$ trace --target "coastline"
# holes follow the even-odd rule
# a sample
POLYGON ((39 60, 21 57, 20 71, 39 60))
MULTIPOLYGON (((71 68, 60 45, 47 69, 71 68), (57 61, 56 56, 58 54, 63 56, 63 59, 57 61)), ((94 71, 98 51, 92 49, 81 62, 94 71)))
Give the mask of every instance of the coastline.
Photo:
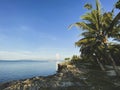
POLYGON ((81 87, 82 85, 85 86, 81 83, 81 79, 80 76, 84 73, 81 71, 73 65, 61 65, 62 67, 63 68, 59 67, 58 68, 58 72, 56 74, 47 76, 43 76, 35 77, 27 79, 14 81, 9 82, 1 84, 0 85, 0 90, 17 90, 15 89, 20 90, 36 90, 48 88, 50 89, 50 88, 54 89, 52 88, 60 88, 75 87, 81 87))
POLYGON ((40 76, 27 79, 14 81, 9 82, 0 84, 0 90, 99 90, 99 88, 103 88, 100 90, 120 90, 120 88, 119 79, 117 77, 116 81, 118 79, 118 82, 111 82, 116 79, 114 78, 109 78, 108 76, 104 75, 105 73, 98 70, 99 71, 95 70, 91 69, 91 71, 89 66, 92 66, 87 63, 69 64, 68 65, 69 61, 68 63, 60 63, 58 66, 58 70, 56 74, 47 76, 40 76))

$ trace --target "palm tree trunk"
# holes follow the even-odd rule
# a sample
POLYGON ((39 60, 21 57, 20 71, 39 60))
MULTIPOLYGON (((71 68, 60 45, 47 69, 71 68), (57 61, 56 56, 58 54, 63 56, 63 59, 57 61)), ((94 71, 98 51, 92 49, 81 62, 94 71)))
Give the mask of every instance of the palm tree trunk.
POLYGON ((119 75, 120 77, 120 72, 116 65, 116 64, 113 58, 112 58, 110 54, 108 54, 109 59, 112 61, 113 68, 115 71, 118 77, 119 75))
POLYGON ((105 69, 103 65, 100 61, 100 59, 98 55, 97 54, 96 52, 95 54, 97 62, 99 65, 102 71, 105 71, 105 69), (98 58, 99 58, 99 59, 98 60, 98 58))
POLYGON ((113 68, 115 71, 118 77, 119 75, 120 77, 120 74, 119 69, 118 69, 114 60, 111 55, 112 54, 110 54, 107 52, 108 48, 108 46, 105 42, 104 44, 105 48, 105 52, 108 56, 108 59, 110 59, 112 63, 113 67, 113 68))
POLYGON ((102 71, 105 71, 105 68, 104 67, 98 58, 97 57, 97 61, 102 71))

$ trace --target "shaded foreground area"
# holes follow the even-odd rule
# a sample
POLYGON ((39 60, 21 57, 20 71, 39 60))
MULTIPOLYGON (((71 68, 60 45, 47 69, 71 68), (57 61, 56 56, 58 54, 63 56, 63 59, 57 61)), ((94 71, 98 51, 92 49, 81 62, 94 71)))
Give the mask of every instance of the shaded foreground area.
POLYGON ((40 77, 35 77, 28 79, 21 80, 8 82, 9 83, 4 83, 0 84, 0 90, 120 90, 120 78, 115 76, 111 76, 107 75, 107 73, 100 70, 99 67, 100 66, 94 66, 89 63, 85 63, 77 62, 73 64, 74 63, 69 62, 65 62, 61 64, 60 63, 57 73, 53 75, 45 77, 39 76, 40 77))

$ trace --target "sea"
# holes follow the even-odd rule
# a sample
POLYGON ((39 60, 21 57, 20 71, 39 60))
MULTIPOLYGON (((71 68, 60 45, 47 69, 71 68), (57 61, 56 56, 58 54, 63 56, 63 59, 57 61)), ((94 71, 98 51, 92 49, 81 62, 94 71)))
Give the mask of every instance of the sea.
POLYGON ((44 61, 43 59, 43 61, 27 60, 22 60, 16 61, 18 60, 14 61, 8 61, 0 60, 0 83, 8 82, 10 81, 23 79, 30 78, 38 76, 46 76, 55 74, 57 70, 57 62, 53 60, 54 61, 46 61, 48 60, 44 61))

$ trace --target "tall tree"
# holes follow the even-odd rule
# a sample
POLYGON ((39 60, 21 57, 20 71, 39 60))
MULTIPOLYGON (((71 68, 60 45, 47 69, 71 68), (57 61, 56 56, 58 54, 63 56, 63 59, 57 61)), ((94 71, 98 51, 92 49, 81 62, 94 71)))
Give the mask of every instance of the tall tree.
POLYGON ((110 54, 108 49, 108 39, 112 37, 114 39, 119 39, 120 37, 120 22, 119 24, 120 16, 120 12, 114 17, 113 13, 113 9, 111 12, 102 12, 101 7, 99 1, 100 0, 96 0, 96 8, 94 9, 93 10, 92 5, 88 4, 85 5, 85 7, 89 10, 91 11, 87 13, 81 17, 83 21, 82 22, 78 22, 74 24, 70 25, 70 27, 75 26, 79 27, 80 28, 85 31, 82 34, 83 38, 79 40, 79 41, 75 43, 77 46, 81 47, 81 54, 84 55, 96 56, 96 58, 98 62, 98 63, 104 71, 103 66, 100 59, 102 56, 98 56, 101 54, 99 54, 101 50, 101 48, 108 57, 108 59, 112 61, 113 67, 118 74, 118 68, 117 70, 116 64, 114 60, 110 54))

